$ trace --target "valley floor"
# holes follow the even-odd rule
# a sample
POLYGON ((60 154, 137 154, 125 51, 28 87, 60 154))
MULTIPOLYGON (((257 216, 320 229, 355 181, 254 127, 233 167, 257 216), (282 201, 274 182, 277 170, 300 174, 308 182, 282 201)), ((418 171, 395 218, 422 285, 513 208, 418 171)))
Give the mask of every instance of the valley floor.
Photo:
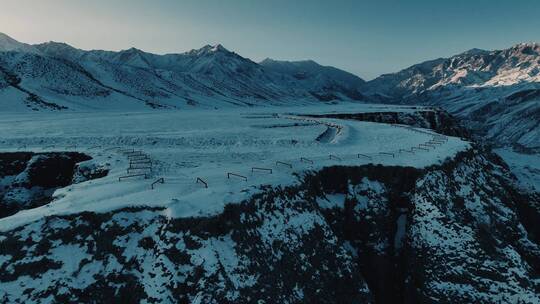
POLYGON ((303 114, 378 112, 416 112, 416 107, 387 106, 363 104, 346 104, 336 106, 316 106, 296 108, 270 107, 265 108, 193 111, 156 111, 127 113, 115 112, 100 112, 49 114, 0 114, 0 129, 4 130, 0 143, 0 151, 80 151, 92 157, 91 163, 111 169, 108 176, 58 189, 54 194, 54 201, 44 206, 24 211, 0 220, 0 230, 11 229, 47 215, 78 213, 84 211, 104 212, 131 206, 152 206, 167 207, 169 217, 183 217, 221 213, 225 204, 241 201, 260 191, 260 185, 287 185, 296 183, 303 172, 318 170, 326 166, 373 164, 408 166, 420 168, 439 163, 468 148, 469 143, 458 138, 436 135, 432 131, 402 126, 359 121, 317 118, 306 118, 303 114), (149 167, 145 161, 130 166, 130 162, 145 157, 136 157, 140 153, 151 159, 151 170, 138 168, 149 167), (141 176, 119 180, 120 176, 147 173, 147 179, 141 176), (435 138, 445 138, 443 143, 428 144, 435 138), (157 183, 152 190, 151 183, 163 177, 164 183, 157 183), (207 183, 208 187, 196 182, 197 177, 207 183), (232 175, 228 178, 227 173, 233 173, 244 177, 232 175), (251 168, 263 168, 272 170, 260 170, 251 168))

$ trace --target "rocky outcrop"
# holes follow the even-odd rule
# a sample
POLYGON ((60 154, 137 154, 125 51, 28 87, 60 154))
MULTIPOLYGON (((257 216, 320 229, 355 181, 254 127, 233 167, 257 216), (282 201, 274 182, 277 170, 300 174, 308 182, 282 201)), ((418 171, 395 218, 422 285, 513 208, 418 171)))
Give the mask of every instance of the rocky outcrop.
POLYGON ((55 189, 67 186, 74 182, 81 182, 90 179, 102 177, 107 174, 108 170, 103 168, 95 168, 88 164, 84 164, 78 165, 78 163, 92 159, 87 155, 75 152, 40 153, 26 152, 14 152, 12 153, 0 153, 0 218, 8 216, 21 210, 33 208, 47 204, 52 200, 52 195, 55 189))

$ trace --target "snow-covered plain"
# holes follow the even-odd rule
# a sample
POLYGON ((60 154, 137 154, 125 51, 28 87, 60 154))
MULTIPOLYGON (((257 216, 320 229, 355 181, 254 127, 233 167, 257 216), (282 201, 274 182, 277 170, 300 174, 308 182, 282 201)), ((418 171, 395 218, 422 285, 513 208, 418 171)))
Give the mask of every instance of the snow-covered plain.
MULTIPOLYGON (((0 114, 0 129, 3 135, 0 144, 0 151, 79 151, 92 156, 95 163, 109 164, 111 171, 107 177, 76 184, 57 190, 51 203, 41 207, 24 211, 0 220, 0 229, 5 230, 36 220, 46 215, 76 213, 84 211, 104 212, 130 206, 166 206, 167 216, 182 217, 214 214, 221 211, 225 204, 244 200, 259 191, 261 185, 293 185, 303 173, 327 166, 375 163, 404 166, 423 167, 438 163, 469 147, 469 143, 449 136, 446 142, 427 148, 406 151, 432 140, 437 135, 429 131, 378 123, 331 119, 314 119, 301 116, 306 114, 396 111, 416 111, 413 107, 349 104, 333 106, 291 107, 270 107, 251 109, 172 111, 154 111, 123 113, 113 112, 10 114, 0 114), (129 165, 128 157, 121 149, 140 151, 151 158, 153 166, 148 178, 137 177, 118 181, 119 176, 124 176, 129 165), (151 187, 151 183, 162 176, 165 182, 151 187), (272 173, 265 171, 252 171, 252 167, 272 169, 272 173), (208 183, 208 189, 196 181, 197 176, 208 183), (235 176, 227 177, 228 172, 247 177, 247 181, 235 176), (277 164, 277 161, 292 165, 277 164)), ((130 174, 148 171, 134 169, 130 174)))

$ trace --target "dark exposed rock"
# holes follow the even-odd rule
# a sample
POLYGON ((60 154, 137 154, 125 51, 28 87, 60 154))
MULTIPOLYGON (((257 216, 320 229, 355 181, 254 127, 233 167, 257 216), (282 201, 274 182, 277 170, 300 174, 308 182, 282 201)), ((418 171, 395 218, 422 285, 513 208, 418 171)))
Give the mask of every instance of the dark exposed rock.
POLYGON ((355 120, 395 124, 402 124, 417 127, 432 129, 436 132, 450 136, 454 136, 467 138, 471 136, 468 131, 459 125, 458 121, 446 112, 438 109, 434 109, 432 110, 419 110, 412 112, 375 112, 353 113, 342 113, 336 114, 332 113, 317 115, 304 115, 310 117, 323 117, 355 120))
POLYGON ((22 210, 41 206, 49 203, 52 199, 52 195, 55 189, 67 186, 71 184, 74 178, 75 173, 81 172, 78 182, 106 175, 108 171, 103 169, 95 170, 76 170, 78 163, 92 159, 84 154, 73 152, 41 153, 24 152, 0 153, 0 218, 8 216, 22 210))

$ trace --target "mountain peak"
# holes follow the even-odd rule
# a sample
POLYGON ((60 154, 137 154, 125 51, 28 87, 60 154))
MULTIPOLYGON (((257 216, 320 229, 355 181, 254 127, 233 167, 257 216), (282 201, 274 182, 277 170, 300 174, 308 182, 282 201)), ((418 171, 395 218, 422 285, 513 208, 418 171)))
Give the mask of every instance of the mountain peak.
POLYGON ((207 55, 221 53, 230 53, 230 51, 228 50, 220 44, 216 44, 214 45, 206 45, 199 49, 195 49, 188 52, 189 54, 202 55, 207 55))
POLYGON ((0 32, 0 51, 8 51, 15 50, 20 48, 25 45, 24 44, 17 41, 9 36, 5 34, 0 32))
POLYGON ((321 66, 321 65, 313 60, 309 59, 293 61, 283 60, 278 60, 270 58, 266 58, 259 63, 261 64, 272 64, 270 63, 277 64, 286 64, 299 65, 303 65, 307 64, 312 65, 321 66))
POLYGON ((5 51, 3 52, 12 51, 21 51, 33 53, 39 53, 39 51, 32 46, 18 41, 3 33, 0 33, 0 51, 5 51))
POLYGON ((224 52, 228 52, 228 50, 220 44, 215 44, 217 45, 212 46, 211 51, 216 52, 220 51, 224 52))
POLYGON ((472 48, 458 55, 468 55, 466 56, 480 55, 489 53, 489 51, 482 49, 476 48, 472 48))
POLYGON ((122 53, 128 53, 132 54, 143 53, 145 52, 139 49, 134 47, 130 47, 130 48, 123 50, 119 51, 122 53))
POLYGON ((71 49, 75 49, 75 48, 68 44, 63 42, 50 41, 45 43, 35 44, 34 46, 40 49, 65 49, 63 50, 71 49))
POLYGON ((540 55, 540 43, 534 42, 528 42, 524 43, 520 43, 516 45, 509 49, 514 53, 518 53, 526 55, 533 55, 537 56, 540 55))
POLYGON ((5 41, 3 40, 15 42, 19 43, 19 42, 10 36, 2 32, 0 32, 0 40, 5 41))

